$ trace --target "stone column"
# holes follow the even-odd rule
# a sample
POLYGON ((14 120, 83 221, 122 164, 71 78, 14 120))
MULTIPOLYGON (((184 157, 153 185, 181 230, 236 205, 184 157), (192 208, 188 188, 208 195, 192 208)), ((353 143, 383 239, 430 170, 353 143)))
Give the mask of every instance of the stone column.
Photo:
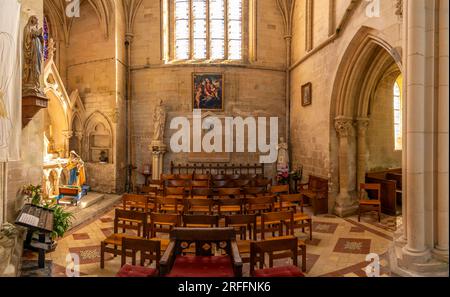
POLYGON ((163 174, 164 155, 167 151, 167 146, 161 142, 159 141, 155 141, 151 143, 152 159, 152 179, 155 180, 160 180, 161 174, 162 172, 163 174))
MULTIPOLYGON (((77 131, 75 132, 75 136, 77 139, 77 145, 80 151, 78 152, 77 152, 81 157, 82 155, 82 144, 83 132, 81 131, 77 131)), ((70 151, 70 148, 69 149, 70 151)))
POLYGON ((449 248, 449 186, 448 182, 449 176, 449 169, 448 165, 449 161, 449 63, 448 31, 449 25, 448 13, 449 11, 449 4, 448 0, 440 0, 439 5, 439 78, 438 101, 438 119, 437 164, 437 243, 435 249, 435 253, 442 256, 448 261, 449 248))
POLYGON ((426 48, 426 1, 409 0, 407 14, 407 41, 408 39, 406 56, 407 62, 407 90, 408 98, 406 99, 407 109, 407 173, 407 181, 406 196, 408 201, 406 214, 407 218, 407 244, 403 249, 403 260, 406 265, 426 262, 429 258, 429 251, 426 246, 425 237, 425 155, 425 102, 426 48))
POLYGON ((69 156, 70 144, 70 138, 73 137, 73 131, 68 130, 64 130, 63 132, 62 130, 62 134, 64 138, 64 156, 60 156, 66 158, 70 157, 69 156))
POLYGON ((335 119, 335 128, 337 132, 339 140, 339 188, 340 186, 339 194, 336 198, 336 202, 335 211, 337 215, 343 217, 352 214, 356 209, 356 208, 348 190, 349 186, 349 138, 351 134, 353 127, 353 119, 344 117, 339 117, 335 119))
POLYGON ((357 145, 357 188, 358 192, 361 183, 365 183, 366 167, 367 144, 367 140, 366 136, 367 132, 367 129, 369 125, 369 118, 358 118, 357 121, 358 142, 357 145))

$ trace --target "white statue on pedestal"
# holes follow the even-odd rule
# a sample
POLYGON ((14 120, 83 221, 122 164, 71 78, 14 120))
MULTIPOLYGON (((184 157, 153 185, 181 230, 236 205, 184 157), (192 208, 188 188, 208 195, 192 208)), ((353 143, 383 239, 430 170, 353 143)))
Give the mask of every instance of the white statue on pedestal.
POLYGON ((158 143, 163 143, 165 127, 166 117, 166 112, 162 99, 159 104, 155 108, 153 116, 154 128, 153 142, 155 143, 160 142, 158 143))
POLYGON ((284 140, 284 138, 280 138, 280 143, 279 143, 277 148, 278 150, 277 169, 278 171, 285 170, 289 170, 289 158, 288 145, 284 140))

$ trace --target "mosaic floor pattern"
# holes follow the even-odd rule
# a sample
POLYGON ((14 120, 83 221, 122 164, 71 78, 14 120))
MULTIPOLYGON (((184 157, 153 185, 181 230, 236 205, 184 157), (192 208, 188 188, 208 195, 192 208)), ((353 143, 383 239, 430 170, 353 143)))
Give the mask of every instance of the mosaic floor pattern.
MULTIPOLYGON (((387 216, 383 216, 380 224, 374 216, 366 215, 359 223, 356 216, 343 219, 332 215, 313 216, 313 239, 309 240, 308 235, 299 231, 296 235, 307 243, 307 277, 314 277, 322 276, 327 277, 366 277, 365 269, 370 262, 366 262, 367 254, 374 253, 380 256, 380 276, 394 276, 389 270, 387 251, 393 239, 393 233, 401 219, 387 216)), ((32 268, 37 258, 37 253, 25 252, 23 259, 24 266, 23 276, 50 276, 61 277, 65 276, 66 258, 69 253, 76 253, 80 258, 80 268, 81 276, 102 276, 113 277, 120 268, 120 257, 114 257, 109 254, 105 254, 105 268, 100 270, 100 242, 113 232, 113 223, 114 209, 89 223, 78 227, 70 232, 63 238, 58 240, 58 245, 54 252, 47 254, 47 264, 45 269, 39 272, 32 268)), ((248 275, 249 268, 248 264, 244 264, 244 276, 248 275)))

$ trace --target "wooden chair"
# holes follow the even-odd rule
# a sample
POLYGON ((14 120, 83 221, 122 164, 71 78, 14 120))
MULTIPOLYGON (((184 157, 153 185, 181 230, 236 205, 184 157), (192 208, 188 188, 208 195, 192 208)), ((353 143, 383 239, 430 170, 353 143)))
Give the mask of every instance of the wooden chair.
POLYGON ((216 195, 220 198, 240 198, 241 196, 241 190, 238 188, 218 188, 217 191, 216 195))
POLYGON ((208 188, 193 188, 191 191, 191 198, 194 199, 208 199, 213 197, 214 193, 212 189, 208 188))
POLYGON ((158 194, 158 190, 159 188, 155 186, 147 186, 145 185, 141 187, 139 193, 143 195, 145 195, 156 196, 158 194))
POLYGON ((167 198, 175 198, 184 199, 186 196, 186 192, 184 187, 166 187, 164 190, 164 197, 167 198))
POLYGON ((244 212, 245 199, 241 198, 221 198, 216 201, 218 206, 218 212, 220 217, 223 217, 224 215, 231 214, 243 214, 244 212))
POLYGON ((183 215, 183 225, 184 227, 195 228, 215 228, 219 227, 219 216, 215 215, 183 215))
POLYGON ((182 180, 191 181, 193 178, 193 174, 178 174, 177 177, 178 180, 182 180))
POLYGON ((227 179, 230 180, 237 180, 241 179, 241 175, 239 174, 231 174, 227 176, 227 179))
POLYGON ((250 186, 250 184, 251 180, 249 179, 240 179, 232 181, 234 182, 234 186, 239 188, 243 189, 250 186))
POLYGON ((305 232, 305 227, 309 227, 309 237, 312 241, 312 217, 303 212, 303 198, 301 194, 289 194, 287 195, 280 195, 280 211, 287 210, 292 210, 294 213, 294 229, 298 228, 302 228, 302 232, 305 232), (298 207, 300 207, 300 212, 298 212, 298 207))
POLYGON ((235 228, 236 234, 240 238, 236 241, 242 258, 243 263, 248 263, 250 260, 250 243, 257 240, 257 219, 256 215, 229 215, 225 217, 225 226, 235 228), (242 256, 246 254, 248 256, 242 256))
POLYGON ((265 195, 267 193, 267 189, 264 187, 248 187, 244 189, 244 193, 246 198, 257 197, 265 195))
POLYGON ((229 180, 213 180, 212 183, 213 188, 233 188, 235 186, 233 181, 229 180))
POLYGON ((256 187, 263 187, 267 190, 269 186, 273 185, 272 184, 272 180, 267 178, 257 178, 253 180, 253 186, 256 187))
POLYGON ((311 203, 313 208, 314 215, 328 213, 328 180, 311 175, 310 174, 308 183, 303 183, 299 185, 299 193, 303 195, 303 197, 308 199, 311 203))
MULTIPOLYGON (((261 239, 265 241, 266 233, 271 232, 273 237, 281 238, 285 238, 290 236, 294 236, 294 217, 292 211, 282 212, 263 213, 261 217, 261 239), (286 233, 283 232, 284 229, 283 226, 286 226, 286 233)), ((304 241, 298 240, 298 249, 301 254, 302 258, 302 271, 306 271, 306 245, 304 241)), ((273 259, 278 259, 287 257, 286 255, 281 253, 281 254, 275 253, 277 254, 269 254, 269 261, 271 268, 273 265, 273 259)))
POLYGON ((191 186, 191 181, 189 180, 169 180, 167 183, 167 187, 170 188, 182 188, 189 189, 191 186))
POLYGON ((192 180, 190 186, 191 186, 191 190, 197 188, 209 188, 210 185, 208 180, 192 180))
POLYGON ((246 198, 246 213, 249 214, 256 214, 260 215, 265 212, 269 212, 273 211, 276 198, 275 196, 261 196, 263 197, 250 198, 246 198))
POLYGON ((303 277, 304 275, 298 267, 298 262, 297 258, 298 254, 298 240, 295 236, 291 236, 284 238, 275 238, 256 242, 256 241, 250 243, 250 277, 303 277), (290 255, 293 263, 292 265, 285 265, 273 268, 273 262, 270 262, 268 268, 264 268, 265 264, 265 258, 266 254, 271 255, 278 252, 283 252, 282 255, 290 255), (259 262, 259 269, 255 269, 259 262))
POLYGON ((100 261, 100 268, 103 269, 104 267, 104 253, 112 253, 115 257, 120 255, 118 247, 121 247, 122 243, 122 238, 132 238, 137 239, 141 237, 148 237, 147 213, 117 209, 115 210, 114 227, 114 233, 101 242, 100 261), (137 235, 133 235, 126 232, 129 230, 134 231, 138 234, 137 235), (119 233, 119 229, 122 229, 122 233, 119 233))
POLYGON ((122 249, 121 268, 116 275, 118 277, 153 277, 159 275, 159 263, 161 255, 161 245, 159 241, 150 240, 146 239, 137 239, 127 238, 123 237, 122 240, 122 249), (156 264, 156 268, 145 267, 145 263, 147 259, 150 266, 155 260, 156 264), (138 267, 136 264, 136 255, 138 251, 140 254, 140 264, 138 267), (127 256, 130 256, 132 259, 132 265, 126 263, 127 256))
POLYGON ((208 181, 208 183, 211 179, 211 175, 209 174, 198 174, 194 173, 193 177, 193 181, 208 181))
POLYGON ((168 235, 173 228, 181 226, 181 215, 177 214, 172 214, 150 213, 150 233, 148 237, 152 240, 159 241, 161 244, 161 251, 165 251, 169 243, 169 239, 157 235, 161 233, 168 235))
POLYGON ((193 229, 187 228, 175 228, 170 235, 170 242, 169 246, 163 255, 160 262, 161 273, 170 277, 242 277, 242 262, 237 245, 235 236, 235 232, 233 228, 197 228, 193 229), (189 248, 193 243, 195 246, 196 256, 191 255, 183 256, 184 251, 189 248), (225 255, 214 256, 217 250, 224 251, 225 255))
POLYGON ((213 181, 223 181, 228 180, 228 176, 223 174, 215 174, 217 175, 213 175, 212 178, 213 181))
POLYGON ((158 212, 179 214, 183 213, 184 209, 184 199, 182 198, 162 197, 158 197, 155 199, 156 203, 156 207, 155 207, 158 212))
POLYGON ((186 200, 185 201, 185 213, 191 213, 189 214, 199 213, 207 215, 212 215, 213 213, 214 201, 211 199, 188 199, 186 200))
POLYGON ((381 184, 360 184, 360 190, 359 194, 360 196, 359 201, 358 222, 360 222, 361 214, 365 212, 369 212, 376 211, 378 212, 378 221, 381 222, 381 184), (376 192, 376 199, 370 199, 366 198, 366 194, 370 194, 370 192, 376 192))
POLYGON ((125 193, 122 197, 122 206, 124 210, 140 211, 146 213, 149 211, 149 199, 152 198, 148 195, 126 194, 125 193))

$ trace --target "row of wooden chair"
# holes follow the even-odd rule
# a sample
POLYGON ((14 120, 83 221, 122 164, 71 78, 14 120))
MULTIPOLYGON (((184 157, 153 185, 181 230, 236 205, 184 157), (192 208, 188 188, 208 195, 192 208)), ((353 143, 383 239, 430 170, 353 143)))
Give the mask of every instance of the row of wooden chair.
POLYGON ((256 179, 265 179, 264 175, 260 174, 199 174, 194 173, 190 174, 161 174, 161 181, 168 180, 194 180, 198 181, 205 180, 209 181, 220 180, 225 180, 256 179))
MULTIPOLYGON (((116 256, 122 252, 118 248, 121 247, 123 238, 129 238, 133 239, 144 238, 160 242, 160 248, 163 252, 168 248, 170 241, 160 235, 168 234, 175 228, 179 227, 204 228, 220 228, 219 216, 211 215, 188 215, 172 214, 150 213, 150 224, 146 213, 116 209, 114 224, 114 233, 101 242, 101 268, 104 268, 104 255, 106 252, 111 253, 116 256)), ((263 241, 269 231, 273 235, 278 234, 278 237, 293 236, 295 228, 300 228, 304 231, 305 225, 295 219, 293 210, 281 212, 263 213, 260 218, 255 215, 231 215, 225 217, 225 226, 235 228, 236 235, 240 237, 238 244, 241 253, 250 254, 250 242, 258 239, 257 233, 260 233, 260 237, 263 241)), ((299 250, 302 256, 302 265, 304 271, 306 268, 306 246, 303 241, 299 241, 299 250)), ((248 263, 249 258, 243 259, 248 263)), ((276 259, 276 255, 269 260, 276 259)))
MULTIPOLYGON (((201 277, 234 276, 238 277, 242 276, 242 263, 232 230, 228 229, 217 230, 209 229, 174 229, 171 235, 172 248, 166 251, 162 257, 160 242, 155 240, 122 238, 121 267, 116 276, 121 277, 149 277, 162 276, 201 277), (197 245, 204 244, 206 240, 217 242, 218 238, 222 240, 217 246, 230 256, 218 256, 208 255, 210 267, 206 267, 202 264, 198 264, 195 258, 204 259, 201 255, 211 251, 196 247, 197 245), (182 255, 186 241, 195 242, 196 248, 196 253, 195 257, 182 255), (140 265, 136 265, 138 251, 140 255, 140 265), (131 265, 127 263, 127 257, 132 257, 131 265), (155 269, 145 265, 150 265, 155 261, 155 269), (220 262, 222 266, 215 264, 220 262), (199 274, 199 268, 203 268, 199 274), (223 264, 229 263, 228 267, 223 264)), ((259 277, 300 277, 305 276, 297 266, 298 240, 294 235, 282 238, 250 242, 250 276, 259 277), (283 255, 290 255, 293 264, 274 267, 272 261, 265 267, 265 258, 266 254, 272 255, 279 252, 283 255)))

